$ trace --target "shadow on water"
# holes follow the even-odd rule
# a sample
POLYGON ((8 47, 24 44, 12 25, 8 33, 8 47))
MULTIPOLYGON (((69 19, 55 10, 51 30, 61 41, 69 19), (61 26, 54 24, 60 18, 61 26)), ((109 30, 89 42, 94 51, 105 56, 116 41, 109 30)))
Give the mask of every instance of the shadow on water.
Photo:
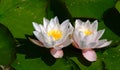
POLYGON ((107 10, 103 15, 103 19, 106 26, 110 28, 113 32, 120 36, 120 13, 115 9, 117 8, 111 8, 107 10))
POLYGON ((91 64, 91 62, 87 61, 82 55, 82 51, 79 49, 74 48, 71 44, 69 47, 65 48, 64 49, 64 54, 65 52, 64 56, 67 57, 78 57, 76 58, 80 61, 79 62, 86 66, 90 66, 91 64))
POLYGON ((104 61, 102 61, 103 70, 108 70, 106 67, 106 65, 104 61))
POLYGON ((49 50, 50 49, 43 48, 35 45, 28 40, 26 39, 21 39, 17 38, 17 39, 19 42, 20 46, 15 49, 17 49, 17 53, 26 55, 25 58, 28 59, 41 58, 46 64, 50 66, 54 64, 56 60, 56 59, 51 56, 49 50))
POLYGON ((50 8, 53 12, 55 17, 56 16, 59 18, 60 22, 60 23, 67 19, 70 19, 71 22, 73 22, 72 19, 72 17, 66 6, 64 2, 61 1, 63 0, 50 0, 50 8))

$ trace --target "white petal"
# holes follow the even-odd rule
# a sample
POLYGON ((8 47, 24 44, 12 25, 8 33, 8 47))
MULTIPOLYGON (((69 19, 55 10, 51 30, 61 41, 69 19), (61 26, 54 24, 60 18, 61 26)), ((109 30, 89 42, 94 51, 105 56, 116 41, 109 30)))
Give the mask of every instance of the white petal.
POLYGON ((80 39, 80 36, 78 31, 76 30, 75 29, 73 36, 74 41, 77 43, 79 43, 80 39))
POLYGON ((91 27, 93 31, 97 31, 98 27, 98 21, 96 19, 91 25, 91 27))
POLYGON ((73 30, 74 28, 70 22, 69 24, 69 28, 68 33, 71 34, 73 33, 73 30))
POLYGON ((41 28, 41 32, 44 33, 46 33, 46 30, 40 23, 39 27, 41 28))
POLYGON ((33 32, 36 37, 39 41, 43 43, 46 48, 50 48, 54 46, 54 43, 51 37, 49 37, 45 34, 35 31, 33 32))
POLYGON ((59 25, 59 21, 57 17, 57 15, 54 19, 54 22, 58 25, 59 25))
POLYGON ((65 20, 63 23, 62 21, 61 28, 65 28, 68 27, 69 23, 70 23, 69 20, 65 20))
POLYGON ((70 23, 69 20, 65 20, 60 26, 60 28, 64 35, 65 34, 66 34, 68 30, 69 24, 70 23))
POLYGON ((33 33, 36 37, 37 39, 43 43, 44 42, 44 38, 42 33, 35 31, 33 31, 33 33))
POLYGON ((52 28, 50 29, 54 28, 55 24, 56 25, 53 19, 51 19, 49 24, 48 27, 48 28, 52 28))
POLYGON ((0 69, 5 70, 6 68, 2 65, 0 65, 0 69))
POLYGON ((80 40, 78 44, 80 49, 83 49, 88 47, 86 42, 82 40, 80 40))
POLYGON ((97 41, 97 43, 95 47, 91 47, 93 48, 97 48, 101 46, 106 42, 108 41, 105 39, 104 39, 102 40, 97 41))
POLYGON ((87 42, 93 42, 94 34, 90 34, 92 35, 84 36, 83 40, 87 42))
POLYGON ((69 37, 66 38, 62 40, 58 43, 57 44, 54 48, 57 49, 63 49, 61 48, 66 47, 71 44, 71 39, 70 41, 69 37))
POLYGON ((96 46, 98 44, 95 42, 91 42, 88 44, 88 48, 91 48, 96 46))
POLYGON ((48 27, 47 31, 49 31, 53 29, 60 29, 59 23, 55 23, 57 22, 53 20, 55 19, 51 19, 49 25, 48 23, 48 27))
POLYGON ((62 58, 63 56, 63 50, 59 49, 61 50, 51 49, 50 51, 51 55, 55 58, 62 58))
POLYGON ((49 20, 45 18, 43 18, 44 28, 46 29, 49 23, 49 20))
POLYGON ((82 23, 82 21, 78 19, 75 21, 75 29, 81 28, 80 27, 82 23))
POLYGON ((85 36, 80 42, 81 48, 85 49, 86 48, 90 48, 96 46, 97 43, 96 42, 92 40, 92 37, 95 35, 90 35, 92 36, 85 36))
POLYGON ((88 28, 90 28, 90 21, 88 19, 85 23, 85 27, 88 28))
POLYGON ((105 31, 105 29, 101 30, 100 29, 97 33, 95 40, 99 40, 105 31))
POLYGON ((72 44, 75 48, 80 49, 78 44, 73 38, 72 44))
POLYGON ((41 29, 37 23, 33 22, 32 23, 36 31, 41 32, 41 29))
POLYGON ((73 29, 74 29, 70 22, 68 20, 68 23, 66 19, 66 22, 61 24, 61 28, 63 35, 64 36, 69 35, 73 33, 73 29))
POLYGON ((111 44, 112 41, 107 41, 109 42, 106 42, 102 45, 96 48, 102 48, 107 46, 111 44))
POLYGON ((79 37, 82 41, 85 37, 85 34, 82 33, 84 32, 79 32, 79 37))
POLYGON ((47 48, 52 48, 54 45, 55 44, 52 38, 53 37, 48 36, 45 34, 43 34, 44 40, 44 46, 47 48))
POLYGON ((97 57, 95 51, 91 49, 89 50, 82 50, 82 53, 85 58, 89 61, 91 62, 96 61, 97 57))

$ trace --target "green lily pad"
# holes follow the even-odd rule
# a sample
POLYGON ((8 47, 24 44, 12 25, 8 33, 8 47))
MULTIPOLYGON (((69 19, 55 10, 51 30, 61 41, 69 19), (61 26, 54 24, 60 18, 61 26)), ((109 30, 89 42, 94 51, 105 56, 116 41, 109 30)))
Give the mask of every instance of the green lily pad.
POLYGON ((12 33, 14 37, 23 38, 25 37, 25 34, 27 34, 31 35, 33 30, 32 22, 35 22, 42 23, 43 17, 47 16, 46 15, 46 14, 47 2, 48 4, 47 0, 15 0, 17 1, 11 0, 1 0, 0 5, 0 22, 3 23, 9 28, 12 33))
MULTIPOLYGON (((81 70, 98 70, 99 67, 99 70, 103 70, 103 66, 101 60, 97 60, 97 61, 92 63, 88 62, 81 63, 79 60, 80 60, 80 58, 72 57, 71 59, 78 65, 81 70), (90 65, 85 65, 85 63, 89 64, 90 65)), ((82 60, 81 59, 81 61, 82 61, 82 60)))
POLYGON ((115 6, 116 8, 119 12, 120 14, 120 1, 118 0, 115 6))
POLYGON ((120 58, 119 52, 120 54, 120 44, 119 46, 112 48, 107 49, 103 54, 101 57, 102 61, 103 60, 105 67, 106 70, 114 70, 112 69, 116 70, 119 70, 120 62, 119 64, 120 60, 119 58, 120 58))
POLYGON ((76 18, 82 17, 93 18, 97 19, 101 19, 104 12, 105 11, 110 8, 114 6, 115 4, 115 0, 103 0, 105 1, 99 0, 64 0, 65 3, 69 11, 73 17, 78 17, 76 18))
MULTIPOLYGON (((75 65, 72 65, 74 64, 70 61, 69 61, 66 59, 65 58, 57 59, 56 60, 54 64, 49 66, 50 65, 48 65, 40 58, 29 59, 25 58, 25 55, 21 54, 17 54, 17 58, 16 61, 11 65, 17 70, 78 70, 80 69, 76 69, 75 65)), ((50 59, 49 59, 50 61, 52 60, 50 59)), ((47 58, 49 58, 48 56, 47 58)))
POLYGON ((10 32, 6 27, 1 24, 0 25, 0 65, 10 65, 13 61, 15 58, 15 44, 14 39, 10 32))

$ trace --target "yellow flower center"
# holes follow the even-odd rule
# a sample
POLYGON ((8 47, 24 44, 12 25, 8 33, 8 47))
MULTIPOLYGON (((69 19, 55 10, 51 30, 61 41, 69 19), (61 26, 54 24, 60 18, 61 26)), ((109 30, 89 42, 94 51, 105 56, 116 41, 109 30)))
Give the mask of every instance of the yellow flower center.
POLYGON ((50 36, 52 36, 53 40, 60 40, 58 39, 62 38, 62 32, 59 30, 54 30, 56 29, 48 31, 47 35, 50 36))
POLYGON ((93 33, 89 30, 87 28, 84 32, 84 34, 88 36, 89 35, 93 33))

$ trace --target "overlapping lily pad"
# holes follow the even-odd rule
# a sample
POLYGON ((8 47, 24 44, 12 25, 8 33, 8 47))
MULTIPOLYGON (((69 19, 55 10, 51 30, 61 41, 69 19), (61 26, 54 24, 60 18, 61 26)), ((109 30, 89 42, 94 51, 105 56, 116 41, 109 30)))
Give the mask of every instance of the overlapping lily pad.
POLYGON ((15 44, 14 39, 10 32, 4 25, 0 24, 0 65, 3 65, 8 66, 14 61, 15 57, 15 44))

